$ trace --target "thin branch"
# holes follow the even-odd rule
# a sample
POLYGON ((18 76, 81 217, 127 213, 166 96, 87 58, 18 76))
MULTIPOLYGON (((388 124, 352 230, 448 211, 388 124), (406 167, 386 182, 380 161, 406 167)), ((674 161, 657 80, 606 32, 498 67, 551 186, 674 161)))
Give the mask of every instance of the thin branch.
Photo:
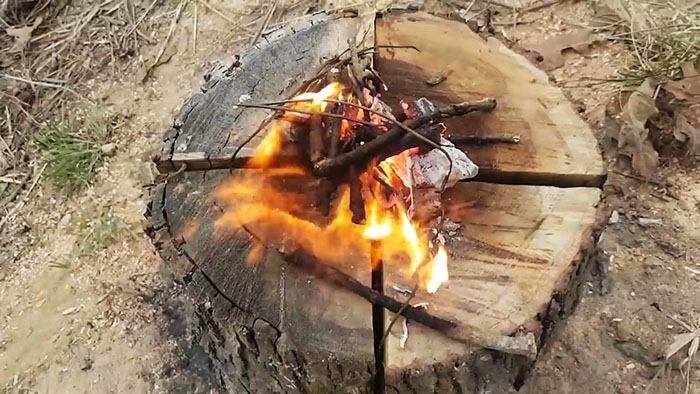
POLYGON ((255 36, 252 39, 249 45, 252 46, 256 44, 258 40, 269 24, 270 21, 277 7, 278 0, 275 0, 270 7, 265 19, 261 25, 255 36))
POLYGON ((320 112, 297 109, 287 108, 289 107, 271 105, 261 104, 244 104, 240 103, 235 105, 239 107, 250 108, 256 108, 273 110, 278 111, 296 113, 310 115, 320 115, 328 117, 343 119, 361 124, 372 127, 378 127, 378 125, 373 124, 373 123, 355 119, 347 116, 325 112, 320 112))
POLYGON ((94 103, 74 90, 68 87, 52 83, 47 82, 35 81, 31 80, 6 74, 0 74, 2 77, 13 80, 30 84, 30 85, 50 88, 54 88, 66 91, 73 94, 78 97, 88 102, 94 106, 94 103))

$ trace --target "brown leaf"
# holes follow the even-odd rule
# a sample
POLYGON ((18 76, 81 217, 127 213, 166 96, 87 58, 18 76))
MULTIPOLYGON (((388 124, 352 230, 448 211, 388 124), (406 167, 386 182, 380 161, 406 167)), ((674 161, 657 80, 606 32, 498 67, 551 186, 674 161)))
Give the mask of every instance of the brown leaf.
POLYGON ((700 76, 695 68, 694 64, 691 62, 687 62, 681 66, 684 75, 683 79, 673 81, 669 81, 664 85, 664 89, 674 95, 678 99, 700 104, 700 76))
POLYGON ((648 131, 646 128, 646 124, 649 118, 658 112, 654 102, 653 95, 656 85, 652 79, 648 78, 631 94, 629 99, 623 108, 621 119, 622 123, 618 140, 619 153, 627 155, 632 157, 632 167, 641 175, 650 179, 658 165, 658 155, 648 138, 648 131))
MULTIPOLYGON (((700 119, 696 118, 691 121, 688 117, 681 112, 681 111, 676 112, 674 122, 673 134, 678 141, 685 142, 688 155, 696 155, 700 154, 700 119)), ((691 112, 689 110, 685 112, 691 112)))
POLYGON ((658 112, 652 96, 654 89, 652 80, 648 78, 630 96, 623 109, 621 117, 622 125, 618 142, 618 146, 622 151, 627 145, 631 146, 635 151, 647 137, 648 131, 645 126, 649 118, 658 112))
POLYGON ((632 166, 639 174, 648 179, 652 177, 659 163, 659 156, 658 154, 649 140, 644 140, 637 148, 634 152, 632 158, 632 166))
POLYGON ((587 29, 578 29, 571 32, 565 33, 548 39, 541 43, 525 45, 526 49, 539 53, 541 57, 537 59, 545 70, 552 70, 564 66, 565 60, 561 52, 570 48, 579 53, 584 54, 588 52, 590 45, 596 41, 592 31, 587 29))
POLYGON ((30 40, 33 32, 41 23, 43 19, 40 15, 33 24, 22 27, 10 27, 6 28, 6 33, 11 36, 15 38, 15 42, 12 51, 19 52, 23 51, 30 40))

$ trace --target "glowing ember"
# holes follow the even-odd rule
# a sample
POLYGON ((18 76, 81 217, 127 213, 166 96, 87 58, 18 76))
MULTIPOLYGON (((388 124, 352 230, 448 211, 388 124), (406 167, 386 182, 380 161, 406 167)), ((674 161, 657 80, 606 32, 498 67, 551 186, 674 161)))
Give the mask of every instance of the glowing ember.
MULTIPOLYGON (((310 204, 307 186, 294 193, 282 186, 294 182, 311 182, 315 179, 307 168, 293 167, 273 169, 268 168, 272 160, 280 151, 286 138, 287 128, 292 122, 297 123, 307 121, 311 115, 285 112, 281 120, 274 122, 257 148, 251 164, 263 170, 241 172, 217 190, 215 198, 225 206, 224 212, 214 225, 219 229, 244 228, 255 234, 264 243, 288 251, 301 249, 328 264, 342 265, 369 256, 370 241, 376 241, 386 268, 403 270, 408 279, 416 275, 422 288, 432 294, 448 279, 446 250, 441 245, 435 254, 427 231, 411 220, 404 203, 397 203, 402 198, 394 193, 387 202, 386 189, 368 172, 360 177, 366 217, 366 224, 352 223, 352 213, 349 208, 350 194, 347 188, 340 188, 331 221, 308 209, 310 204)), ((332 83, 316 93, 308 92, 294 98, 287 108, 313 112, 329 111, 328 98, 360 104, 353 95, 344 93, 342 84, 332 83)), ((383 184, 394 187, 402 182, 395 172, 400 170, 392 157, 378 164, 383 184)), ((342 115, 358 121, 364 118, 364 110, 348 106, 342 106, 342 115)), ((256 241, 247 259, 249 264, 261 261, 263 252, 262 244, 256 241)), ((354 121, 341 120, 341 140, 353 137, 354 121)), ((382 105, 365 89, 362 100, 372 108, 379 110, 382 105)), ((374 124, 381 125, 383 120, 374 114, 369 117, 374 124)))

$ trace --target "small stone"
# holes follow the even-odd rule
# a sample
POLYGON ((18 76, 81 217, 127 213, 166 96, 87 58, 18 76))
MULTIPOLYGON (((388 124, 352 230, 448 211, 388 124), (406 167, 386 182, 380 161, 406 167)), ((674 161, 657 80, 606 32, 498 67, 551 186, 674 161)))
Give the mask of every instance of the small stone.
POLYGON ((622 342, 626 342, 631 340, 633 338, 631 325, 627 321, 619 321, 616 327, 616 335, 618 340, 622 342))
POLYGON ((91 369, 93 364, 93 361, 89 355, 85 355, 82 359, 80 364, 80 368, 82 371, 86 371, 91 369))
POLYGON ((117 149, 117 145, 114 143, 108 143, 101 146, 101 150, 104 155, 109 157, 113 157, 116 153, 117 149))
POLYGON ((617 210, 613 210, 610 216, 609 220, 609 224, 615 224, 619 222, 619 217, 620 215, 618 211, 617 210))
POLYGON ((71 213, 66 213, 60 220, 60 225, 63 227, 67 227, 70 223, 72 219, 72 217, 71 213))

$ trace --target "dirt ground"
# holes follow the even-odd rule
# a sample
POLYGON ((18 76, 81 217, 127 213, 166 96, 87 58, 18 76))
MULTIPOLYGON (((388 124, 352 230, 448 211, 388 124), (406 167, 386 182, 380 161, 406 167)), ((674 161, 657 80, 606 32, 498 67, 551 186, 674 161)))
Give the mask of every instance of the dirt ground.
MULTIPOLYGON (((96 70, 94 76, 73 88, 117 117, 110 141, 117 144, 117 154, 104 160, 92 185, 69 198, 44 178, 45 165, 39 155, 30 156, 29 181, 11 205, 0 208, 5 224, 0 226, 0 311, 0 386, 8 393, 101 393, 220 392, 217 379, 209 369, 206 353, 188 339, 182 311, 185 306, 176 302, 178 289, 162 271, 162 263, 143 231, 143 213, 156 172, 150 160, 181 104, 199 88, 204 73, 216 60, 233 55, 250 41, 266 14, 258 2, 213 0, 196 2, 164 2, 147 16, 154 43, 121 60, 118 72, 107 66, 96 70), (83 235, 80 217, 108 211, 117 229, 116 240, 87 254, 78 252, 83 235), (166 62, 152 69, 144 82, 138 81, 169 32, 177 7, 184 7, 165 49, 166 62), (196 14, 197 44, 193 45, 196 14)), ((617 176, 617 183, 606 189, 606 210, 612 216, 599 241, 599 276, 593 278, 577 311, 560 327, 540 357, 535 371, 519 392, 525 393, 644 393, 658 368, 657 362, 676 335, 687 331, 681 321, 698 329, 700 314, 700 171, 686 160, 666 158, 652 181, 617 176)), ((626 50, 616 43, 602 42, 584 55, 570 51, 565 52, 566 65, 550 73, 602 139, 606 103, 618 91, 610 86, 581 83, 588 78, 606 78, 614 72, 613 60, 626 50)), ((518 25, 497 25, 504 38, 523 46, 575 28, 591 15, 588 2, 562 2, 527 16, 518 25)), ((296 0, 279 9, 269 23, 269 27, 315 9, 340 7, 331 3, 311 8, 296 0)), ((667 377, 657 379, 648 393, 684 393, 686 378, 676 369, 667 377)), ((700 393, 700 368, 694 368, 689 379, 691 393, 700 393)), ((69 112, 87 111, 90 107, 81 100, 68 100, 65 105, 69 112)), ((448 7, 442 1, 433 7, 448 7)))

